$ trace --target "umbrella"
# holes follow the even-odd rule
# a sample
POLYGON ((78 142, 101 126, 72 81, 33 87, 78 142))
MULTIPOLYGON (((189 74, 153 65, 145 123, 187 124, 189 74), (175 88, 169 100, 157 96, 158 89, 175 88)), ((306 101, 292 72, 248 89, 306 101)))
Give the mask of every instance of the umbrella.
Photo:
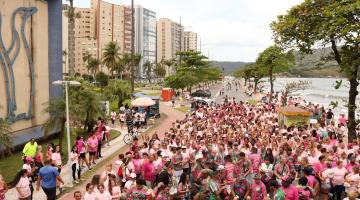
POLYGON ((147 97, 141 97, 139 98, 138 98, 134 100, 131 102, 132 106, 138 107, 149 106, 156 104, 154 103, 156 102, 151 99, 147 97))

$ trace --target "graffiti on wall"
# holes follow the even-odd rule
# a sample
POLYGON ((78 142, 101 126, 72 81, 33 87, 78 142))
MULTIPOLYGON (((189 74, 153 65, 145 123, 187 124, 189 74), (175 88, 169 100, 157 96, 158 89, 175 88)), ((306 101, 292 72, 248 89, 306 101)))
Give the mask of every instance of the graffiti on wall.
MULTIPOLYGON (((11 20, 11 41, 8 47, 5 46, 2 36, 2 16, 0 11, 0 66, 2 69, 5 82, 6 98, 6 119, 11 123, 21 120, 30 120, 33 116, 33 109, 35 90, 35 74, 33 60, 28 38, 26 36, 25 29, 26 23, 33 14, 37 12, 37 7, 19 7, 12 13, 11 20), (20 48, 24 48, 26 53, 27 60, 28 66, 27 66, 30 73, 29 83, 30 85, 29 100, 29 104, 28 109, 25 113, 15 114, 17 110, 16 95, 16 85, 14 72, 14 68, 19 66, 15 66, 14 64, 20 52, 20 48), (20 30, 16 30, 16 22, 20 14, 21 17, 20 30)), ((9 29, 5 29, 6 31, 9 29)))

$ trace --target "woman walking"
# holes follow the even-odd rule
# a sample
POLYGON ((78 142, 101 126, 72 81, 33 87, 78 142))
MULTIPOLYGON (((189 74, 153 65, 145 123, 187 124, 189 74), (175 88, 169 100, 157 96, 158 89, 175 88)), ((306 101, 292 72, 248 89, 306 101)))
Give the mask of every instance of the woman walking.
POLYGON ((70 155, 72 170, 72 174, 73 180, 75 183, 79 183, 79 181, 77 181, 81 179, 81 169, 79 165, 79 154, 76 152, 78 151, 76 146, 73 146, 71 151, 70 155), (76 174, 78 175, 78 180, 76 180, 76 174))
POLYGON ((31 200, 32 198, 30 186, 30 182, 28 176, 28 171, 25 169, 21 169, 16 175, 14 179, 10 184, 11 189, 13 187, 17 188, 16 189, 17 195, 19 200, 31 200))

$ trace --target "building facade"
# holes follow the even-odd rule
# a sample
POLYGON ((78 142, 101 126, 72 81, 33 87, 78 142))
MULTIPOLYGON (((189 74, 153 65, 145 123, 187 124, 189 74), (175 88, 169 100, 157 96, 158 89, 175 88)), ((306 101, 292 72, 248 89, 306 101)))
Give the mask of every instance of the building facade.
MULTIPOLYGON (((171 59, 176 58, 176 53, 179 51, 183 51, 184 49, 184 27, 178 23, 174 22, 171 20, 167 18, 160 18, 157 23, 157 62, 161 62, 163 60, 167 60, 171 59)), ((175 69, 171 68, 166 68, 166 76, 172 75, 175 71, 175 69)))
POLYGON ((156 13, 143 7, 136 4, 135 8, 135 12, 134 16, 135 20, 135 53, 141 55, 142 58, 138 67, 137 74, 137 78, 146 78, 146 73, 144 69, 144 63, 148 61, 152 63, 156 63, 156 42, 157 38, 156 27, 156 13))
POLYGON ((185 51, 194 50, 192 51, 197 51, 197 33, 190 31, 185 31, 184 34, 184 49, 185 51))
POLYGON ((0 117, 10 122, 14 145, 19 145, 25 143, 31 138, 40 138, 44 136, 44 132, 42 126, 47 120, 49 116, 44 111, 50 99, 62 94, 62 88, 51 84, 54 81, 62 79, 62 5, 61 1, 55 0, 42 1, 38 0, 0 0, 1 33, 0 37, 0 69, 0 106, 0 117), (8 46, 13 40, 15 45, 8 46), (13 31, 12 26, 17 27, 13 31), (24 29, 20 28, 22 23, 24 29), (16 35, 23 35, 17 38, 16 35), (18 51, 18 55, 13 53, 18 51))

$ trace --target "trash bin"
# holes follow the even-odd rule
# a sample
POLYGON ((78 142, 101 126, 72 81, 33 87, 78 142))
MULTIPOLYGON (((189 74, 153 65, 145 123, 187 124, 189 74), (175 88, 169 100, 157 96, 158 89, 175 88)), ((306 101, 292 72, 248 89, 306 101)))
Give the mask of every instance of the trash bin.
POLYGON ((174 94, 174 90, 171 88, 163 88, 162 91, 162 97, 163 101, 171 101, 174 94))

